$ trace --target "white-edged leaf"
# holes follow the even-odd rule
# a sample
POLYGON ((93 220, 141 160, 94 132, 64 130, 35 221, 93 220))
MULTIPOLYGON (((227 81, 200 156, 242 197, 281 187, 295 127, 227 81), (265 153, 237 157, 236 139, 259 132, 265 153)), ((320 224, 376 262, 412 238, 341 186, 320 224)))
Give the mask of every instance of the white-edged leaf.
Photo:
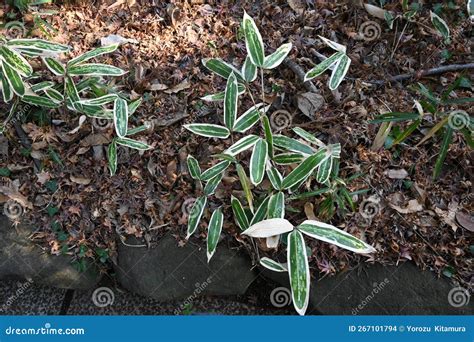
POLYGON ((310 277, 306 247, 303 236, 299 231, 295 230, 288 235, 287 246, 287 251, 288 269, 292 295, 293 304, 299 315, 304 315, 307 309, 309 301, 310 277))
POLYGON ((240 116, 239 116, 235 122, 233 130, 236 132, 242 133, 245 132, 252 127, 258 122, 261 115, 261 111, 265 112, 271 105, 266 106, 263 110, 261 108, 266 104, 260 103, 254 106, 253 106, 240 116))
POLYGON ((246 230, 242 234, 257 238, 265 238, 277 235, 286 233, 292 231, 294 227, 288 220, 280 218, 274 218, 272 219, 268 219, 260 221, 252 225, 246 230))
POLYGON ((253 19, 244 11, 244 15, 242 25, 245 37, 246 48, 249 56, 253 64, 260 67, 263 66, 265 56, 264 51, 263 41, 260 33, 253 19))
POLYGON ((65 78, 66 98, 66 102, 70 102, 69 103, 73 110, 81 111, 83 106, 79 103, 80 99, 78 92, 78 91, 74 82, 71 77, 67 77, 65 78))
POLYGON ((25 92, 25 87, 20 75, 15 69, 11 68, 8 64, 3 61, 1 64, 2 66, 3 75, 8 83, 10 87, 11 90, 17 95, 21 97, 24 96, 25 92))
POLYGON ((343 45, 339 44, 324 37, 318 35, 318 36, 326 45, 335 50, 341 52, 346 53, 346 47, 343 45))
POLYGON ((209 262, 214 254, 217 247, 222 229, 224 216, 223 215, 222 210, 223 209, 219 208, 214 211, 211 217, 208 228, 207 245, 207 257, 209 262))
POLYGON ((152 148, 152 147, 145 143, 132 139, 124 137, 122 138, 116 138, 116 142, 121 145, 134 149, 142 151, 148 150, 152 148))
POLYGON ((116 142, 117 141, 113 140, 112 141, 108 147, 108 160, 109 168, 111 175, 112 176, 116 174, 117 168, 117 147, 116 142))
POLYGON ((30 88, 33 92, 37 93, 44 90, 52 88, 55 84, 54 82, 50 81, 44 81, 33 85, 32 84, 30 88))
POLYGON ((264 267, 270 270, 277 272, 287 272, 288 270, 287 265, 277 262, 267 257, 262 257, 260 260, 260 264, 264 267))
POLYGON ((101 106, 115 101, 118 97, 116 94, 107 94, 97 98, 87 99, 82 99, 78 102, 85 105, 101 106))
POLYGON ((238 91, 238 87, 236 75, 232 72, 228 77, 225 91, 224 104, 224 121, 225 125, 228 129, 232 131, 236 119, 237 113, 238 91))
POLYGON ((203 196, 198 198, 197 198, 190 212, 188 221, 187 234, 186 239, 190 239, 188 238, 196 231, 207 203, 207 197, 203 196))
MULTIPOLYGON (((210 94, 200 98, 203 100, 204 101, 211 102, 224 101, 225 95, 225 91, 224 91, 213 94, 210 94)), ((238 95, 241 95, 245 93, 246 89, 244 85, 240 83, 238 83, 238 95)))
POLYGON ((68 66, 73 66, 87 61, 91 59, 99 56, 105 54, 110 53, 114 51, 118 48, 119 44, 113 44, 106 46, 97 48, 93 50, 87 52, 79 56, 72 59, 68 62, 68 66))
POLYGON ((282 184, 282 188, 285 189, 291 188, 307 179, 322 162, 327 158, 326 151, 322 149, 313 155, 312 155, 306 159, 299 165, 288 174, 283 180, 282 184))
POLYGON ((285 135, 274 135, 273 138, 273 144, 278 147, 285 150, 304 154, 309 155, 313 154, 316 150, 310 146, 292 138, 284 136, 285 135))
POLYGON ((445 21, 435 13, 431 11, 430 12, 430 18, 433 25, 439 33, 444 39, 445 41, 449 41, 450 37, 450 31, 449 27, 445 21))
POLYGON ((250 179, 253 185, 257 185, 261 183, 264 177, 265 173, 265 169, 268 158, 268 145, 266 141, 262 139, 259 139, 254 146, 250 162, 250 179))
POLYGON ((4 102, 7 103, 13 98, 13 94, 14 94, 10 85, 8 81, 4 76, 3 72, 0 72, 0 78, 2 95, 4 102))
POLYGON ((267 217, 270 219, 277 218, 284 218, 285 216, 285 200, 284 193, 282 192, 278 192, 278 193, 271 195, 268 205, 267 217))
POLYGON ((244 80, 238 69, 226 62, 219 58, 205 58, 207 59, 202 59, 202 63, 206 68, 224 78, 227 79, 233 71, 240 83, 245 81, 244 80))
POLYGON ((267 167, 267 175, 274 189, 279 190, 281 189, 283 178, 281 174, 278 170, 278 169, 270 165, 268 166, 267 167))
POLYGON ((376 252, 375 248, 357 238, 346 232, 329 224, 313 220, 306 220, 296 228, 301 232, 313 238, 338 246, 356 253, 366 254, 376 252))
POLYGON ((57 108, 59 107, 59 103, 47 97, 34 95, 25 94, 22 98, 22 101, 29 104, 40 107, 49 108, 57 108))
POLYGON ((235 220, 240 229, 243 231, 249 228, 250 224, 244 209, 241 203, 236 197, 232 196, 231 197, 231 204, 235 220))
POLYGON ((337 62, 329 80, 329 87, 331 90, 335 90, 343 80, 347 73, 351 62, 350 58, 346 55, 344 54, 337 62))
POLYGON ((257 77, 257 69, 256 65, 253 64, 249 56, 247 56, 242 67, 242 69, 241 73, 246 82, 253 82, 257 77))
POLYGON ((189 154, 187 158, 187 164, 190 175, 193 179, 198 180, 200 179, 201 173, 201 169, 198 162, 193 156, 189 154))
POLYGON ((304 77, 304 82, 311 80, 325 72, 328 69, 341 58, 344 54, 343 52, 337 52, 332 55, 317 65, 306 73, 304 77))
POLYGON ((4 45, 2 47, 0 44, 0 58, 5 64, 5 62, 18 73, 23 76, 29 76, 33 73, 33 69, 24 57, 17 52, 11 49, 4 45))
POLYGON ((216 189, 222 180, 223 176, 223 173, 221 173, 210 179, 205 186, 203 191, 206 196, 210 196, 214 194, 216 189))
POLYGON ((67 52, 71 49, 69 46, 40 39, 26 39, 20 38, 22 39, 13 39, 8 41, 6 45, 13 49, 32 49, 35 51, 39 51, 55 53, 67 52))
POLYGON ((89 64, 80 64, 72 66, 68 66, 68 70, 67 71, 69 75, 78 76, 122 76, 127 72, 117 67, 105 64, 93 63, 89 64))
POLYGON ((297 153, 287 152, 289 153, 283 153, 275 155, 272 160, 277 164, 282 165, 288 165, 301 162, 304 158, 303 154, 297 153))
POLYGON ((184 125, 184 128, 198 135, 200 135, 206 137, 210 137, 223 139, 227 138, 230 134, 230 131, 225 127, 219 125, 211 124, 201 124, 197 123, 199 124, 192 124, 184 125))
POLYGON ((268 196, 262 201, 255 212, 253 217, 250 223, 251 226, 265 219, 267 215, 269 199, 270 199, 270 196, 268 196))
POLYGON ((254 146, 256 142, 260 139, 258 136, 254 135, 249 135, 242 138, 236 142, 226 150, 223 153, 231 156, 234 156, 254 146))
POLYGON ((117 97, 114 102, 114 124, 116 133, 118 137, 122 138, 127 135, 128 123, 128 106, 127 101, 121 98, 117 97))
POLYGON ((205 171, 201 174, 200 179, 204 181, 208 181, 218 175, 225 171, 231 163, 231 162, 227 160, 223 160, 205 171))
POLYGON ((277 50, 270 55, 266 57, 265 56, 264 62, 262 67, 265 69, 272 69, 278 67, 288 55, 292 48, 292 43, 288 43, 281 45, 277 50))
POLYGON ((322 141, 318 139, 310 133, 303 129, 299 127, 296 127, 292 129, 295 133, 308 142, 314 144, 319 147, 324 147, 325 145, 322 141))
POLYGON ((63 76, 65 73, 65 69, 63 65, 57 60, 55 58, 47 57, 42 57, 43 61, 47 67, 54 75, 59 76, 63 76))

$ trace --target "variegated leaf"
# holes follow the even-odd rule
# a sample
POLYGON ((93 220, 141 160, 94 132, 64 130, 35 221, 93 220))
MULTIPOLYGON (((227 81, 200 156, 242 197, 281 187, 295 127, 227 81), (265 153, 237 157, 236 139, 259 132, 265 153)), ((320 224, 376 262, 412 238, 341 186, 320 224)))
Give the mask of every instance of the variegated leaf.
POLYGON ((59 76, 63 76, 65 73, 65 69, 63 65, 57 60, 53 58, 49 57, 42 57, 43 61, 47 67, 54 75, 59 76))
POLYGON ((232 131, 236 119, 237 113, 238 92, 237 83, 237 79, 233 71, 229 76, 227 82, 225 91, 224 104, 224 121, 225 125, 228 129, 232 131))
POLYGON ((274 135, 273 137, 273 141, 274 145, 280 148, 288 151, 300 153, 304 154, 309 155, 313 154, 315 151, 315 149, 307 145, 302 143, 295 139, 281 135, 274 135))
POLYGON ((0 59, 7 63, 10 67, 17 71, 20 75, 25 76, 29 76, 33 73, 33 69, 24 57, 23 57, 17 52, 7 47, 8 46, 2 45, 4 46, 0 46, 0 59))
POLYGON ((205 58, 207 59, 202 59, 202 63, 206 68, 222 77, 226 79, 227 79, 233 71, 239 81, 240 82, 244 82, 244 80, 242 76, 238 70, 233 66, 228 63, 224 62, 222 59, 216 58, 205 58))
POLYGON ((70 50, 69 46, 57 43, 56 43, 41 39, 25 39, 13 39, 8 41, 6 45, 13 49, 34 49, 35 51, 39 51, 55 53, 67 52, 70 50))
POLYGON ((257 75, 257 68, 252 62, 249 56, 247 56, 242 67, 242 69, 241 73, 246 82, 252 82, 256 79, 257 75))
POLYGON ((252 127, 258 122, 261 115, 262 111, 266 111, 270 106, 266 106, 263 110, 261 108, 266 104, 260 103, 250 108, 243 114, 236 119, 233 131, 241 133, 245 132, 252 127))
POLYGON ((127 73, 123 70, 114 66, 109 65, 105 64, 93 63, 88 64, 81 64, 72 66, 68 66, 68 70, 67 71, 69 75, 78 76, 121 76, 127 73))
POLYGON ((253 217, 250 223, 251 226, 257 223, 262 221, 266 218, 268 210, 268 206, 270 198, 269 196, 262 201, 255 212, 253 217))
POLYGON ((237 224, 242 231, 246 230, 250 226, 249 221, 246 214, 244 209, 241 203, 236 197, 232 196, 231 197, 231 204, 235 220, 237 224))
POLYGON ((278 192, 278 193, 271 195, 268 206, 268 211, 267 216, 269 219, 278 218, 284 218, 285 216, 285 202, 284 193, 282 192, 278 192))
POLYGON ((187 124, 189 125, 184 125, 184 128, 194 133, 205 137, 209 137, 225 139, 226 138, 230 135, 230 131, 225 127, 219 125, 211 124, 187 124))
POLYGON ((132 139, 124 137, 122 138, 116 138, 116 142, 119 144, 133 149, 140 150, 142 151, 151 149, 152 147, 145 143, 132 139))
POLYGON ((197 229, 203 213, 207 203, 207 197, 203 196, 197 199, 194 204, 190 212, 188 221, 187 234, 186 239, 190 239, 189 238, 197 229))
POLYGON ((431 11, 430 12, 430 18, 433 25, 446 42, 449 42, 450 36, 450 31, 449 27, 445 21, 439 16, 435 13, 431 11))
POLYGON ((329 87, 331 90, 335 90, 343 80, 347 73, 351 62, 350 58, 346 55, 344 54, 336 63, 333 71, 330 78, 329 83, 329 87))
POLYGON ((40 107, 49 108, 57 108, 59 107, 59 103, 47 97, 32 95, 25 95, 22 97, 22 101, 29 104, 40 107))
POLYGON ((299 315, 304 315, 307 309, 309 301, 310 277, 308 261, 305 242, 302 234, 299 231, 295 230, 288 235, 287 250, 288 270, 289 274, 293 304, 299 315))
POLYGON ((264 257, 260 259, 260 264, 264 267, 270 270, 277 272, 287 272, 288 270, 287 265, 282 264, 271 259, 267 257, 264 257))
POLYGON ((306 73, 304 77, 304 82, 311 80, 325 72, 328 69, 341 58, 344 54, 343 52, 337 52, 332 55, 317 65, 306 73))
POLYGON ((116 94, 107 94, 105 95, 97 98, 87 99, 82 99, 78 102, 85 105, 102 106, 115 101, 118 97, 116 94))
POLYGON ((292 48, 292 44, 291 43, 287 43, 282 45, 281 45, 277 50, 270 55, 266 57, 265 56, 264 62, 262 67, 265 69, 272 69, 278 67, 288 55, 292 48))
POLYGON ((122 138, 127 135, 128 123, 128 105, 126 100, 117 97, 114 102, 114 124, 116 133, 118 137, 122 138))
POLYGON ((20 75, 15 69, 11 68, 8 64, 3 61, 2 64, 1 62, 2 66, 3 75, 6 79, 7 80, 11 90, 16 94, 21 97, 25 94, 25 87, 22 80, 20 75))
POLYGON ((279 171, 274 167, 270 165, 270 166, 267 167, 267 175, 274 189, 278 190, 282 190, 281 189, 283 178, 279 171))
POLYGON ((108 147, 108 160, 109 168, 111 175, 112 176, 116 174, 117 168, 117 145, 115 140, 112 140, 112 141, 108 147))
POLYGON ((224 216, 220 207, 219 209, 215 210, 212 215, 209 224, 208 228, 207 245, 207 257, 209 262, 216 250, 220 235, 222 230, 224 216))
POLYGON ((268 159, 268 145, 266 141, 262 139, 259 139, 254 146, 250 162, 250 179, 253 185, 257 185, 261 183, 264 177, 266 164, 268 159))
POLYGON ((201 173, 201 169, 198 162, 192 155, 188 155, 187 160, 187 164, 189 172, 191 177, 196 180, 200 180, 201 173))
MULTIPOLYGON (((224 101, 225 95, 225 91, 224 91, 213 94, 207 95, 203 97, 201 97, 202 100, 210 102, 223 101, 224 101)), ((245 93, 246 89, 244 85, 240 83, 238 83, 238 95, 241 95, 245 93)))
POLYGON ((248 54, 253 64, 260 67, 264 65, 264 50, 263 41, 260 33, 253 19, 244 11, 244 15, 242 25, 245 37, 245 41, 248 54))
POLYGON ((279 218, 274 218, 272 219, 268 219, 260 221, 252 225, 246 230, 242 234, 257 238, 265 238, 277 235, 286 233, 292 231, 294 227, 288 220, 279 218))
POLYGON ((118 48, 118 44, 114 44, 106 46, 97 48, 93 50, 87 52, 79 56, 72 59, 68 62, 68 66, 72 66, 83 63, 91 59, 99 56, 102 55, 113 52, 118 48))
POLYGON ((223 173, 228 167, 231 163, 231 162, 227 160, 223 160, 212 167, 208 169, 201 174, 200 179, 204 181, 208 181, 213 178, 219 174, 223 173))
POLYGON ((326 155, 326 151, 322 149, 313 155, 309 157, 305 160, 286 176, 283 180, 282 184, 282 188, 285 189, 291 188, 296 185, 299 184, 308 178, 314 171, 324 160, 327 156, 326 155))
POLYGON ((214 194, 216 189, 222 180, 223 176, 223 173, 221 173, 212 178, 208 181, 204 188, 204 193, 206 196, 210 196, 214 194))
POLYGON ((288 152, 290 153, 282 153, 274 156, 273 159, 274 162, 280 165, 288 165, 301 162, 304 158, 303 154, 288 152))
POLYGON ((234 156, 254 146, 259 139, 259 137, 255 135, 249 135, 242 138, 236 142, 226 150, 225 149, 224 153, 231 156, 234 156))

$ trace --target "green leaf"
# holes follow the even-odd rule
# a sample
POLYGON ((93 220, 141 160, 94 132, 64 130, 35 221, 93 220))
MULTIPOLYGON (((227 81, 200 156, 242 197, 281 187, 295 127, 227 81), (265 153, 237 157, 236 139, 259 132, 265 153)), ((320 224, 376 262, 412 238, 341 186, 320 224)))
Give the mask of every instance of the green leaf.
POLYGON ((389 112, 391 113, 387 113, 377 116, 374 120, 368 121, 371 123, 394 122, 397 122, 411 120, 415 120, 420 118, 420 114, 419 113, 411 112, 389 112))
POLYGON ((250 189, 250 183, 244 169, 241 164, 236 164, 236 170, 239 177, 240 182, 250 208, 253 212, 253 198, 252 193, 250 189))
POLYGON ((141 97, 135 100, 131 101, 128 103, 129 113, 129 117, 131 117, 135 113, 137 109, 141 104, 143 100, 141 97))
POLYGON ((449 147, 452 141, 453 133, 453 128, 449 125, 447 125, 446 129, 443 136, 443 140, 441 144, 440 151, 438 157, 436 161, 434 170, 433 175, 433 179, 437 179, 439 177, 445 158, 446 158, 449 147))
POLYGON ((44 90, 45 95, 50 99, 59 104, 64 101, 64 97, 63 96, 60 92, 53 88, 48 89, 44 90))
POLYGON ((308 142, 314 144, 319 147, 322 147, 326 145, 322 142, 322 141, 318 139, 310 133, 303 129, 299 127, 296 127, 292 129, 295 133, 308 142))
POLYGON ((256 79, 257 75, 257 69, 256 65, 253 64, 249 56, 247 56, 242 67, 242 69, 241 73, 246 82, 252 82, 256 79))
POLYGON ((224 139, 226 138, 230 135, 230 131, 225 127, 219 125, 211 124, 187 124, 189 125, 184 125, 184 128, 196 134, 206 137, 211 137, 224 139))
POLYGON ((208 169, 202 173, 200 179, 204 181, 207 181, 224 172, 228 167, 231 163, 231 162, 227 160, 223 160, 212 167, 208 169))
POLYGON ((264 65, 264 57, 265 59, 263 41, 260 33, 253 19, 245 12, 244 13, 243 21, 242 25, 245 37, 245 41, 248 54, 253 64, 260 67, 264 65))
POLYGON ((11 175, 11 171, 7 168, 2 168, 4 167, 0 168, 0 177, 9 177, 11 175))
POLYGON ((117 97, 114 103, 114 124, 116 133, 120 138, 124 138, 127 134, 128 124, 128 106, 127 101, 121 98, 117 97))
POLYGON ((65 81, 66 95, 66 99, 70 101, 70 103, 74 110, 81 111, 83 106, 79 103, 80 99, 76 86, 74 82, 71 77, 66 77, 65 81))
POLYGON ((22 97, 22 101, 29 104, 40 107, 51 108, 58 108, 60 104, 46 97, 33 95, 25 95, 22 97))
POLYGON ((256 223, 252 225, 246 230, 242 234, 250 236, 256 238, 266 238, 286 233, 292 231, 294 228, 292 224, 288 220, 280 218, 273 218, 271 219, 267 219, 256 223))
POLYGON ((307 309, 309 301, 310 277, 306 248, 303 236, 300 232, 295 230, 288 234, 287 247, 288 268, 293 304, 299 315, 304 315, 307 309))
MULTIPOLYGON (((266 104, 260 103, 254 106, 253 106, 240 116, 237 119, 234 124, 233 131, 241 133, 245 132, 252 127, 258 122, 261 115, 261 108, 266 104)), ((271 106, 266 106, 264 110, 265 111, 271 106)))
POLYGON ((206 68, 224 78, 227 79, 233 71, 239 82, 244 82, 244 80, 242 76, 238 70, 233 66, 225 62, 221 59, 217 58, 205 58, 207 59, 202 59, 202 63, 206 68))
POLYGON ((241 203, 236 197, 232 196, 231 197, 231 204, 235 220, 237 224, 242 231, 246 230, 250 225, 247 216, 243 207, 241 203))
POLYGON ((318 35, 318 36, 326 45, 335 50, 339 52, 343 52, 345 55, 346 51, 346 47, 343 45, 339 44, 324 37, 318 35))
POLYGON ((32 85, 30 87, 32 91, 36 93, 48 89, 53 88, 51 87, 55 86, 55 83, 50 81, 45 81, 32 85))
POLYGON ((82 99, 78 102, 85 105, 99 106, 102 106, 115 101, 118 97, 116 94, 106 94, 108 95, 101 96, 97 98, 87 99, 82 99))
POLYGON ((325 150, 321 150, 316 153, 312 155, 305 160, 291 172, 285 177, 282 183, 282 188, 287 189, 306 180, 314 171, 324 160, 327 156, 325 150))
POLYGON ((1 89, 4 102, 7 103, 13 98, 13 92, 11 87, 8 81, 4 76, 4 72, 0 72, 0 75, 1 89))
POLYGON ((372 253, 376 251, 373 247, 348 233, 333 226, 325 223, 313 220, 306 220, 300 225, 296 227, 296 229, 311 237, 340 247, 354 252, 363 254, 372 253))
POLYGON ((189 172, 191 177, 196 180, 200 180, 201 173, 201 169, 198 162, 192 155, 188 155, 187 160, 187 164, 189 172))
POLYGON ((335 90, 340 84, 346 75, 350 66, 351 62, 350 58, 346 55, 344 54, 336 63, 333 71, 330 78, 329 83, 329 87, 331 90, 335 90))
POLYGON ((259 139, 254 146, 250 162, 250 179, 253 185, 257 185, 261 183, 264 177, 265 171, 266 163, 268 159, 268 145, 266 141, 262 139, 259 139))
POLYGON ((116 138, 116 142, 121 145, 134 149, 139 150, 147 150, 153 148, 145 143, 132 139, 124 137, 122 138, 116 138))
POLYGON ((68 62, 68 66, 71 67, 73 66, 87 61, 98 56, 113 52, 118 48, 118 44, 113 44, 106 46, 97 48, 93 50, 87 52, 77 57, 72 59, 68 62))
POLYGON ((279 190, 281 190, 282 182, 283 178, 279 171, 275 167, 271 166, 267 168, 267 174, 270 181, 274 189, 279 190))
POLYGON ((289 152, 291 153, 284 153, 276 155, 273 157, 273 161, 278 164, 281 165, 288 165, 301 162, 304 158, 305 157, 301 154, 297 153, 293 153, 289 152))
POLYGON ((236 142, 226 150, 225 149, 224 153, 231 156, 234 156, 254 146, 256 142, 260 139, 258 136, 254 135, 249 135, 242 138, 236 142))
POLYGON ((318 76, 319 76, 323 73, 338 61, 344 54, 343 52, 337 52, 332 55, 324 60, 306 73, 304 77, 304 82, 311 80, 318 76))
POLYGON ((207 197, 203 196, 198 198, 197 199, 194 204, 189 215, 186 240, 190 238, 189 237, 196 231, 207 203, 207 197))
POLYGON ((264 257, 260 259, 260 264, 264 267, 270 270, 277 272, 287 272, 288 270, 286 266, 271 259, 267 257, 264 257))
POLYGON ((224 216, 220 207, 219 209, 215 210, 212 215, 209 224, 208 228, 207 245, 207 257, 209 262, 215 252, 219 239, 222 229, 224 216))
POLYGON ((223 173, 220 173, 213 178, 209 180, 204 188, 204 194, 207 196, 209 196, 213 195, 217 187, 220 183, 223 177, 223 173))
POLYGON ((30 49, 34 49, 38 51, 56 53, 67 52, 71 49, 69 46, 40 39, 13 39, 8 41, 6 45, 13 49, 21 49, 25 48, 30 49))
POLYGON ((111 175, 112 176, 116 174, 117 168, 117 145, 115 140, 112 140, 112 141, 108 147, 108 160, 109 168, 111 175))
POLYGON ((287 56, 291 50, 292 49, 292 45, 291 43, 288 43, 281 45, 275 52, 270 55, 266 57, 265 56, 264 62, 262 67, 265 69, 272 69, 279 66, 287 56))
POLYGON ((65 73, 65 69, 63 65, 60 62, 53 58, 49 57, 42 57, 43 61, 47 67, 54 75, 59 76, 63 76, 65 73))
POLYGON ((421 122, 421 119, 418 119, 410 125, 400 134, 397 137, 393 142, 392 145, 392 147, 404 141, 411 133, 417 129, 421 122))
POLYGON ((259 222, 265 219, 267 215, 268 210, 268 206, 270 198, 269 196, 262 201, 255 212, 253 217, 250 223, 250 225, 254 225, 254 224, 259 222))
POLYGON ((232 72, 229 77, 227 81, 225 92, 224 105, 224 121, 225 125, 228 129, 232 131, 235 121, 237 113, 238 89, 237 84, 237 80, 235 75, 236 74, 232 72))
POLYGON ((268 212, 267 216, 269 219, 276 218, 284 218, 285 216, 285 202, 284 193, 282 192, 278 192, 278 193, 271 195, 268 206, 268 212))
POLYGON ((12 89, 14 93, 21 97, 25 94, 25 87, 21 78, 20 74, 14 69, 10 67, 7 63, 3 62, 2 65, 3 75, 6 79, 7 80, 10 87, 10 89, 12 89))
POLYGON ((283 135, 274 135, 273 137, 273 141, 274 145, 282 149, 293 152, 302 153, 307 155, 311 155, 315 153, 315 149, 292 138, 287 137, 283 135))
POLYGON ((33 69, 24 57, 23 57, 17 52, 11 49, 4 45, 0 47, 0 57, 3 62, 7 64, 12 68, 18 73, 23 76, 29 76, 33 73, 33 69))
MULTIPOLYGON (((274 141, 270 123, 268 117, 264 114, 262 118, 263 127, 266 141, 268 145, 268 154, 269 158, 273 158, 274 154, 274 141)), ((265 107, 264 112, 265 114, 265 109, 269 107, 265 107)))
POLYGON ((449 27, 445 21, 435 13, 431 11, 430 12, 430 18, 433 25, 436 29, 441 35, 444 38, 445 42, 449 42, 450 38, 450 32, 449 27))
MULTIPOLYGON (((127 136, 131 136, 147 130, 150 129, 150 124, 147 122, 144 123, 146 124, 130 129, 127 130, 127 136)), ((129 116, 130 118, 130 115, 129 116)))
MULTIPOLYGON (((225 91, 224 91, 208 95, 200 98, 203 100, 209 102, 224 101, 225 95, 225 91)), ((246 89, 244 85, 240 83, 238 83, 238 95, 241 95, 245 93, 246 89)))
POLYGON ((90 64, 83 64, 72 66, 68 66, 68 71, 67 71, 69 75, 80 76, 121 76, 127 73, 123 70, 114 66, 109 65, 105 64, 92 63, 90 64))
POLYGON ((333 159, 332 157, 328 157, 319 165, 316 177, 316 181, 323 184, 327 182, 331 173, 333 163, 333 159))

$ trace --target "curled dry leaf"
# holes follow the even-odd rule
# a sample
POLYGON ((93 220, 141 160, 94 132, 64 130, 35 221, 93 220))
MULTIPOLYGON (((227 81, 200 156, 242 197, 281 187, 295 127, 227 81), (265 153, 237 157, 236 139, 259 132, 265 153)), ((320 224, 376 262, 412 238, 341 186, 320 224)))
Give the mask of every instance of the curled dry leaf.
POLYGON ((400 213, 404 214, 408 214, 418 212, 423 210, 423 206, 415 199, 413 199, 408 202, 407 206, 403 208, 397 205, 395 205, 391 203, 389 203, 390 207, 391 207, 400 213))
POLYGON ((457 212, 455 215, 456 220, 459 224, 459 225, 468 230, 472 232, 474 232, 474 216, 470 214, 463 212, 457 212))
POLYGON ((311 120, 316 120, 316 112, 320 110, 324 105, 325 101, 322 95, 310 92, 306 92, 298 95, 297 98, 297 104, 302 113, 306 116, 311 120))

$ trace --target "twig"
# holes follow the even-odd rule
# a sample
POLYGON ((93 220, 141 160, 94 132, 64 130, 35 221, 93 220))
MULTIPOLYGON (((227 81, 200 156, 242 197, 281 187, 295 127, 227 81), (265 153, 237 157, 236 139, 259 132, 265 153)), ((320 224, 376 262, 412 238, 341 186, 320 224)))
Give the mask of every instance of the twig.
POLYGON ((385 80, 381 80, 365 81, 365 82, 374 84, 379 85, 383 85, 387 83, 394 82, 405 81, 414 78, 419 78, 432 75, 441 74, 446 72, 457 71, 467 69, 474 69, 474 63, 470 63, 466 64, 455 64, 438 67, 430 69, 423 70, 417 71, 419 72, 403 74, 391 77, 385 80))
POLYGON ((319 91, 317 87, 310 81, 308 81, 304 82, 305 73, 303 69, 295 62, 294 61, 289 59, 290 58, 286 58, 284 62, 285 65, 288 66, 303 83, 307 91, 315 93, 319 93, 319 91))

